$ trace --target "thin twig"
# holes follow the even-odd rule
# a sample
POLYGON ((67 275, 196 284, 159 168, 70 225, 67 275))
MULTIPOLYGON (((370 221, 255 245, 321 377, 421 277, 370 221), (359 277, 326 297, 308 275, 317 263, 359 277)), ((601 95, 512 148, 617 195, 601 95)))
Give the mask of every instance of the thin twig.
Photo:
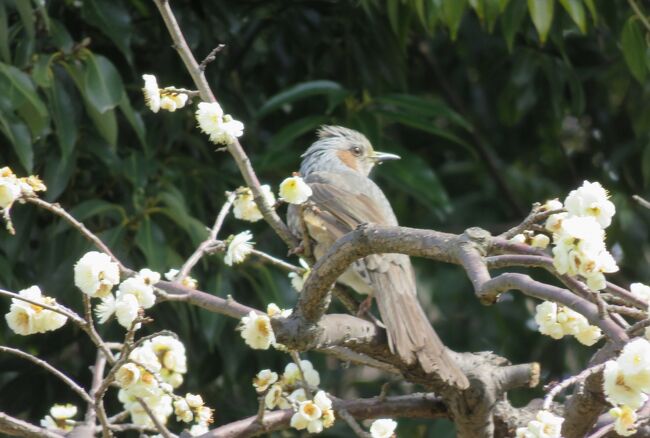
MULTIPOLYGON (((102 381, 106 363, 106 357, 102 352, 98 351, 96 357, 95 365, 92 368, 92 381, 89 395, 94 399, 96 393, 102 381)), ((94 424, 96 416, 94 400, 93 403, 89 403, 84 422, 89 425, 94 424)))
POLYGON ((303 368, 302 367, 300 357, 298 352, 291 350, 290 355, 292 359, 297 366, 301 377, 301 384, 306 394, 307 399, 312 399, 312 392, 310 387, 306 380, 303 368))
POLYGON ((626 331, 630 337, 633 337, 641 334, 641 330, 645 328, 650 326, 650 318, 649 318, 637 322, 629 327, 626 331))
POLYGON ((43 368, 61 380, 75 392, 85 401, 90 404, 92 404, 93 400, 87 392, 70 378, 54 367, 45 361, 18 349, 4 346, 0 346, 0 352, 12 354, 27 360, 43 368))
POLYGON ((200 64, 198 68, 202 71, 204 72, 208 64, 212 62, 216 59, 216 54, 222 51, 226 46, 225 44, 221 43, 212 50, 203 60, 200 64))
POLYGON ((132 274, 133 272, 121 263, 121 262, 101 240, 96 235, 86 228, 84 224, 77 220, 58 204, 49 203, 41 199, 34 197, 30 197, 25 199, 31 203, 36 205, 64 219, 77 230, 87 239, 93 243, 96 247, 109 256, 118 266, 121 272, 128 274, 132 274))
POLYGON ((583 381, 588 377, 594 374, 598 373, 604 369, 605 364, 601 363, 593 367, 588 368, 584 370, 578 374, 567 379, 555 385, 547 394, 544 399, 543 405, 542 409, 547 410, 550 408, 552 402, 554 397, 558 395, 561 391, 568 387, 577 383, 583 381))
POLYGON ((207 248, 216 241, 216 238, 231 207, 235 199, 236 195, 234 192, 229 192, 226 201, 222 206, 208 237, 202 242, 182 266, 174 281, 174 282, 179 283, 188 275, 191 270, 200 260, 206 252, 207 248))
POLYGON ((294 272, 301 275, 305 272, 305 269, 291 264, 284 261, 261 251, 254 249, 250 252, 264 261, 269 263, 285 271, 290 272, 294 272))
POLYGON ((175 438, 176 436, 169 431, 166 427, 159 419, 142 398, 136 396, 136 399, 143 408, 150 418, 155 425, 158 432, 165 438, 175 438))
POLYGON ((354 417, 344 408, 340 407, 336 411, 339 417, 344 420, 353 431, 357 437, 362 438, 370 438, 373 436, 361 428, 361 427, 354 417))
POLYGON ((82 318, 73 311, 58 303, 54 306, 48 305, 22 296, 16 293, 0 289, 0 295, 7 296, 42 308, 65 316, 75 323, 79 325, 84 325, 85 323, 84 319, 82 318))
MULTIPOLYGON (((632 198, 643 207, 647 209, 650 209, 650 202, 638 195, 633 195, 632 198)), ((628 0, 631 1, 633 0, 628 0)))

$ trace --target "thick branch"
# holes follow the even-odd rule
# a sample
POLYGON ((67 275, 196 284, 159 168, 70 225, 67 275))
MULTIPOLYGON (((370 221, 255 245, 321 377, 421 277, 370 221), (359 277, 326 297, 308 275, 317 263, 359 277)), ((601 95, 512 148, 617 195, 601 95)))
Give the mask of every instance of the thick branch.
POLYGON ((15 418, 0 411, 0 432, 11 436, 15 436, 39 438, 60 438, 63 436, 56 433, 40 427, 31 424, 25 421, 15 418))

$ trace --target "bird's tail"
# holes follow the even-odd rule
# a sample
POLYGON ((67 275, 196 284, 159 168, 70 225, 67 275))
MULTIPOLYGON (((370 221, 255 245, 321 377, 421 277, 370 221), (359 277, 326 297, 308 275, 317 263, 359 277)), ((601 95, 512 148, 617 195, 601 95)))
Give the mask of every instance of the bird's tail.
POLYGON ((392 284, 392 276, 385 273, 374 278, 384 283, 375 288, 374 295, 377 302, 381 317, 387 331, 390 350, 398 355, 407 363, 413 363, 417 360, 425 372, 438 375, 443 381, 460 389, 466 389, 469 385, 468 379, 449 355, 441 340, 433 328, 418 301, 414 288, 399 288, 392 284))

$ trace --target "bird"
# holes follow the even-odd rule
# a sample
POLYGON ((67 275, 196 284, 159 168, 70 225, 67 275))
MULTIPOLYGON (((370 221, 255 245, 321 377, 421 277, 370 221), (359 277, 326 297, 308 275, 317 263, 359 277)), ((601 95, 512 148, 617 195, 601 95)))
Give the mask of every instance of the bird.
MULTIPOLYGON (((290 204, 287 214, 287 222, 292 232, 300 237, 302 228, 308 232, 313 255, 317 260, 324 256, 331 245, 339 238, 363 224, 399 225, 390 203, 381 189, 369 176, 374 166, 388 161, 400 159, 398 155, 375 151, 370 142, 362 133, 345 127, 324 125, 317 132, 318 139, 303 153, 299 174, 310 187, 313 194, 309 197, 310 209, 290 204)), ((375 298, 383 325, 385 326, 390 350, 410 366, 417 362, 427 374, 435 374, 445 382, 462 390, 469 386, 468 379, 451 358, 418 301, 415 274, 409 257, 403 254, 390 253, 369 255, 354 262, 337 280, 359 293, 375 298)))

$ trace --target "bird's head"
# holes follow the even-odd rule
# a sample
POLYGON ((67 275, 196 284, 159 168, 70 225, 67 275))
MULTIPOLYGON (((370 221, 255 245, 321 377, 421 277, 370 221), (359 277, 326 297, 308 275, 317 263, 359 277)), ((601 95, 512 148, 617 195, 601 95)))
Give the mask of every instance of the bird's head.
POLYGON ((385 161, 401 159, 398 155, 375 151, 369 141, 364 135, 357 131, 339 126, 330 126, 324 125, 318 131, 318 140, 310 146, 302 156, 303 160, 300 171, 302 176, 306 176, 310 173, 318 171, 340 172, 353 171, 367 176, 375 165, 380 164, 385 161))

